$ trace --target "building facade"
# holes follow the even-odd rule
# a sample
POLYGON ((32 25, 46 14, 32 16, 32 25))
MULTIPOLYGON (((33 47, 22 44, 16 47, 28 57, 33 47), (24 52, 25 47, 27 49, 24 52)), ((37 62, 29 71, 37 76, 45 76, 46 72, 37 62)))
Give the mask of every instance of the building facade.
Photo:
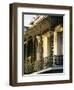
POLYGON ((25 70, 24 68, 24 73, 27 74, 39 71, 40 70, 45 69, 50 67, 59 66, 63 66, 63 16, 54 16, 42 15, 38 15, 32 23, 31 21, 31 27, 28 27, 26 31, 24 33, 24 66, 25 70))

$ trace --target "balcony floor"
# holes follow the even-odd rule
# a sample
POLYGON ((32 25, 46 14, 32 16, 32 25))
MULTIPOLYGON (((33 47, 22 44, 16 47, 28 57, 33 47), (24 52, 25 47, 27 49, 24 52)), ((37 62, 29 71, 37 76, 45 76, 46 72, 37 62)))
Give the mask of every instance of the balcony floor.
POLYGON ((63 66, 52 66, 54 67, 50 67, 46 69, 41 70, 37 72, 32 73, 31 75, 41 74, 52 73, 63 73, 63 66))

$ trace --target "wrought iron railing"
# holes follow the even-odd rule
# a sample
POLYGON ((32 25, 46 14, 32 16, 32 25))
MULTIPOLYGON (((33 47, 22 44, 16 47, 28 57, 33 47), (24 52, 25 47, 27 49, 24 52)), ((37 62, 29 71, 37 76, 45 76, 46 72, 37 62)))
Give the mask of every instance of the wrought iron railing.
POLYGON ((55 61, 55 65, 63 65, 63 55, 56 55, 58 56, 54 56, 55 61))
POLYGON ((59 66, 57 65, 62 66, 63 64, 63 55, 53 55, 55 56, 50 56, 43 58, 43 63, 44 61, 43 66, 43 68, 53 67, 54 66, 59 66))
POLYGON ((24 68, 25 71, 23 72, 28 74, 34 72, 39 71, 43 69, 45 69, 50 67, 59 66, 63 66, 63 55, 53 55, 55 56, 50 56, 46 57, 41 60, 37 60, 33 61, 33 59, 31 63, 31 60, 26 60, 24 64, 25 66, 24 65, 25 70, 24 68))

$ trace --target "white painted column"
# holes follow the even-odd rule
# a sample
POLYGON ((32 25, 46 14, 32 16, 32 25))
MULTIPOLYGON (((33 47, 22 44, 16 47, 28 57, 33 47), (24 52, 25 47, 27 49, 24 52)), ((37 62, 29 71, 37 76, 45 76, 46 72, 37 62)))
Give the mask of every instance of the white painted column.
POLYGON ((54 32, 54 46, 53 44, 54 48, 53 47, 54 51, 53 49, 53 55, 57 55, 57 47, 58 49, 57 44, 57 32, 54 32))
POLYGON ((43 36, 43 58, 47 57, 48 56, 48 52, 47 43, 48 45, 47 41, 47 38, 44 34, 43 36))

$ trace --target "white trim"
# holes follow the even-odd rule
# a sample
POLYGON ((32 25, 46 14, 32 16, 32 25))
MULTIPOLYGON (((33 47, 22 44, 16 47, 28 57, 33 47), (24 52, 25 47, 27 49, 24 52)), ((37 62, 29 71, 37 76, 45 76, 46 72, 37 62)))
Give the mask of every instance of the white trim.
POLYGON ((58 10, 52 9, 44 9, 38 8, 40 9, 36 8, 23 8, 19 7, 17 10, 17 27, 18 25, 17 30, 18 31, 17 36, 18 40, 16 41, 18 41, 17 52, 17 82, 27 82, 42 81, 48 81, 63 80, 69 80, 69 36, 70 38, 69 33, 69 24, 70 26, 69 21, 69 11, 67 10, 60 10, 56 9, 58 10), (64 35, 63 33, 64 36, 63 41, 64 45, 63 43, 64 50, 63 48, 64 60, 64 73, 60 74, 61 73, 57 74, 50 74, 42 75, 44 74, 40 75, 41 74, 33 75, 22 76, 22 12, 26 12, 29 11, 31 13, 48 13, 52 14, 50 13, 55 14, 64 14, 64 23, 63 21, 64 25, 63 23, 64 27, 63 25, 64 35))

